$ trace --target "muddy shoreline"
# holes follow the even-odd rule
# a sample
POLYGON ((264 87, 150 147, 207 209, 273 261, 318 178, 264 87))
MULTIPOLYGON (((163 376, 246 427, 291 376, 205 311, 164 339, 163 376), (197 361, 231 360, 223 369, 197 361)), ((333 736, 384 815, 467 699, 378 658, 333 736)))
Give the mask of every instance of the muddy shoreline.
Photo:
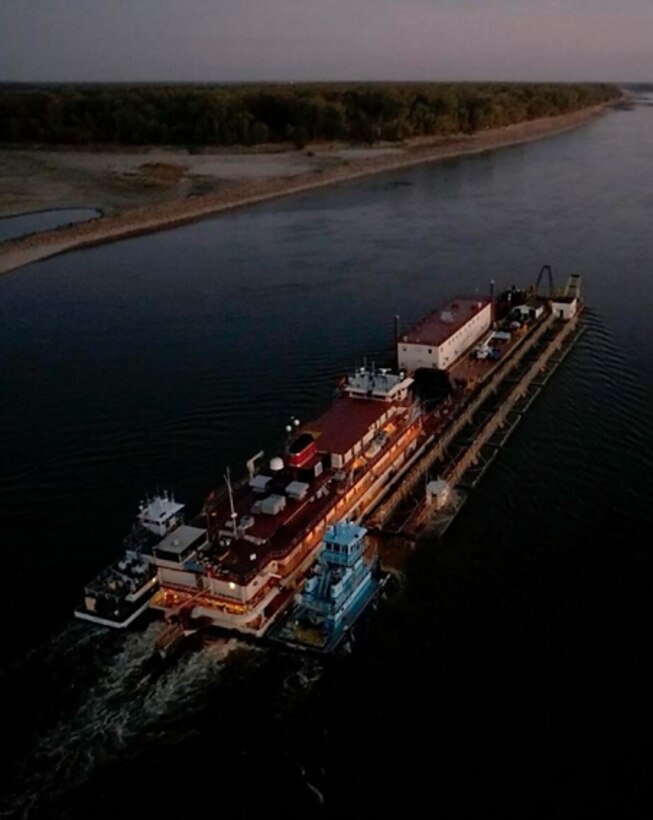
MULTIPOLYGON (((170 199, 154 204, 129 208, 88 221, 0 243, 0 273, 5 273, 36 261, 69 251, 170 228, 215 215, 221 212, 374 174, 388 172, 424 163, 516 145, 567 131, 587 123, 602 113, 610 104, 592 107, 568 114, 531 121, 471 135, 423 142, 394 149, 355 149, 340 151, 321 165, 307 170, 297 165, 297 154, 287 154, 289 164, 278 166, 282 173, 256 177, 256 168, 238 180, 237 175, 213 192, 170 199)), ((104 210, 101 202, 89 200, 84 206, 104 210)), ((313 157, 313 151, 304 156, 313 157)))

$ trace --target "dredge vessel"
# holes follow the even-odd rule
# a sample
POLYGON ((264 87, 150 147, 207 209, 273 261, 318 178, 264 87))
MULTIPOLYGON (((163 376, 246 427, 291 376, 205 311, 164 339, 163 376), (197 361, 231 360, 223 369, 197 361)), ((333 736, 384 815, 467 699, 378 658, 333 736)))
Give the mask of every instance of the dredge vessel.
MULTIPOLYGON (((321 549, 323 536, 329 526, 345 519, 360 519, 381 496, 390 478, 408 463, 423 438, 423 412, 419 401, 409 391, 414 380, 405 373, 361 368, 344 380, 339 395, 330 408, 311 424, 294 428, 285 452, 270 459, 264 469, 255 469, 256 460, 250 460, 247 479, 236 487, 226 475, 226 491, 208 496, 201 514, 189 525, 184 523, 183 506, 167 495, 158 496, 140 507, 136 530, 141 536, 140 559, 156 568, 158 588, 152 591, 147 605, 169 617, 191 609, 194 618, 207 618, 213 625, 260 637, 290 601, 321 549)), ((100 621, 102 580, 98 579, 87 588, 84 604, 75 614, 88 620, 100 621)), ((119 607, 114 616, 116 626, 127 626, 119 607)), ((104 611, 101 623, 110 620, 104 611)))
POLYGON ((426 464, 438 441, 461 423, 475 393, 509 361, 524 342, 553 323, 575 319, 581 306, 577 280, 558 299, 512 289, 495 301, 492 288, 489 299, 459 299, 432 313, 396 339, 397 369, 362 367, 342 379, 336 399, 323 415, 306 425, 293 420, 283 452, 264 463, 261 452, 248 461, 246 478, 234 485, 227 470, 224 490, 209 494, 199 515, 186 524, 183 505, 165 493, 140 505, 136 526, 125 543, 125 557, 86 587, 84 601, 75 614, 82 619, 124 628, 148 608, 157 611, 170 621, 198 622, 260 638, 275 626, 276 638, 329 651, 372 598, 379 585, 375 561, 367 555, 364 522, 371 521, 401 493, 402 481, 426 464), (414 384, 425 374, 440 385, 438 398, 430 398, 414 384))

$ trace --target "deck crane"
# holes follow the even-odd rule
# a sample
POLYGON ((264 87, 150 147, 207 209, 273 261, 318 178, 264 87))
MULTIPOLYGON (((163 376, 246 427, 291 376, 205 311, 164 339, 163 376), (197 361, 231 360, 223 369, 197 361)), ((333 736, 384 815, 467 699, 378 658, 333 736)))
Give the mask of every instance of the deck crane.
POLYGON ((550 265, 544 265, 539 272, 536 282, 535 286, 534 295, 538 297, 538 292, 541 281, 544 274, 546 271, 548 273, 549 287, 549 298, 554 298, 554 288, 552 270, 550 265))

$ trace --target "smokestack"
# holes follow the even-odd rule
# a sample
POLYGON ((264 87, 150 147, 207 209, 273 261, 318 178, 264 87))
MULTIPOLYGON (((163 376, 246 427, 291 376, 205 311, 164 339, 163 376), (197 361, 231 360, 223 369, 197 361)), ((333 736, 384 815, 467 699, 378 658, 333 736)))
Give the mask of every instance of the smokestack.
POLYGON ((490 282, 490 291, 491 313, 491 325, 494 326, 495 318, 495 281, 493 278, 490 282))

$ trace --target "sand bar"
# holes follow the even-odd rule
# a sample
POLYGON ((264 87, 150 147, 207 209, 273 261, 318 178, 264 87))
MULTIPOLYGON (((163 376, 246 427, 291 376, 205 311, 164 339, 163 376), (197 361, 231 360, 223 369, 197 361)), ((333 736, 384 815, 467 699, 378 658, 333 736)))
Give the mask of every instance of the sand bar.
MULTIPOLYGON (((147 173, 152 175, 149 197, 160 201, 130 207, 128 197, 115 194, 103 202, 103 191, 88 190, 86 201, 69 202, 70 192, 59 191, 58 207, 88 206, 111 212, 97 219, 0 243, 0 274, 53 255, 189 223, 224 211, 369 175, 467 154, 477 153, 527 142, 575 128, 598 116, 608 106, 601 105, 564 115, 540 119, 470 135, 417 141, 397 147, 310 147, 304 151, 290 151, 264 154, 232 153, 203 154, 197 157, 179 152, 156 152, 120 155, 114 152, 106 155, 84 154, 86 162, 97 164, 109 160, 114 168, 122 161, 123 174, 147 173), (195 181, 196 187, 213 189, 208 194, 188 189, 195 181)), ((5 165, 11 164, 11 152, 5 150, 1 155, 5 165)), ((25 158, 30 152, 18 152, 25 158)), ((72 161, 63 154, 63 162, 72 161)))

